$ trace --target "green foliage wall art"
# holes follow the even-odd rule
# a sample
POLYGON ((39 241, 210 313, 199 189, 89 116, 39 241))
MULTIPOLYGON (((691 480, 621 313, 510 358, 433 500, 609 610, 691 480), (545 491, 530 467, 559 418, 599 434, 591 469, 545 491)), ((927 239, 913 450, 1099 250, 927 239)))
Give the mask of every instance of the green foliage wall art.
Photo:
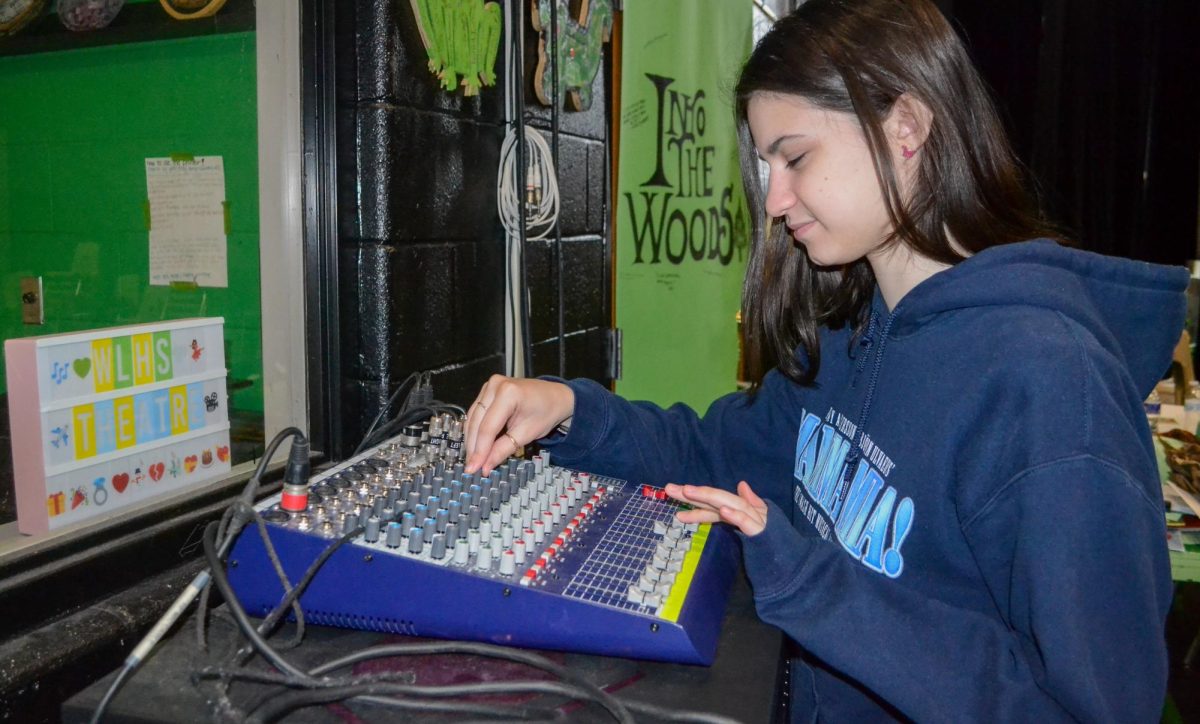
POLYGON ((429 56, 429 68, 440 80, 441 88, 453 92, 461 84, 466 96, 477 95, 481 87, 496 85, 494 68, 501 35, 501 9, 497 2, 482 3, 478 0, 410 0, 422 39, 429 56))
POLYGON ((580 0, 579 20, 571 18, 568 0, 533 0, 532 25, 541 35, 539 42, 539 61, 535 76, 535 91, 542 104, 561 108, 568 92, 573 110, 584 111, 591 107, 591 85, 598 72, 602 58, 602 44, 610 39, 613 20, 612 0, 580 0), (557 3, 557 43, 547 43, 552 27, 551 2, 557 3), (551 100, 554 64, 558 66, 557 98, 551 100), (557 48, 557 53, 550 53, 548 47, 557 48))

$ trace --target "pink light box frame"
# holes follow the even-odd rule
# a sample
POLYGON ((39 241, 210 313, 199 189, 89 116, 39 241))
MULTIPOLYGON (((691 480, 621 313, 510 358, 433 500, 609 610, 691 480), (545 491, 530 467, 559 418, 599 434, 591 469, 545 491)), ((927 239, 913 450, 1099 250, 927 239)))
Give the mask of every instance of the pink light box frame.
POLYGON ((222 318, 198 318, 10 340, 4 342, 19 532, 34 536, 106 515, 142 502, 193 487, 229 473, 231 465, 222 318))

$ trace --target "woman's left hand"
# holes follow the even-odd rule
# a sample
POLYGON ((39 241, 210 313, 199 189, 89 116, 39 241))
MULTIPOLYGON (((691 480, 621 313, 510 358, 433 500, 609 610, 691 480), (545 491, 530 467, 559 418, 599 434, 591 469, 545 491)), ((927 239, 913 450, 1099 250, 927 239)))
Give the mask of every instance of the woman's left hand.
POLYGON ((762 532, 766 525, 767 507, 764 501, 756 495, 745 481, 738 483, 737 494, 714 487, 670 484, 665 486, 665 491, 670 497, 693 506, 693 510, 678 512, 677 517, 683 523, 703 523, 724 522, 734 526, 747 536, 754 536, 762 532))

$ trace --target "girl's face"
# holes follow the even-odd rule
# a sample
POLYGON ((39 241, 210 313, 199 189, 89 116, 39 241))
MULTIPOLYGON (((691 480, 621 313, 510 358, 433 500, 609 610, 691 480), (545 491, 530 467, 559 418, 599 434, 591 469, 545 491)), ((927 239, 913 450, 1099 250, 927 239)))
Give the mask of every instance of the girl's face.
POLYGON ((892 230, 871 155, 857 119, 853 115, 820 109, 798 96, 758 93, 748 103, 748 122, 757 152, 770 168, 765 208, 769 216, 784 219, 794 239, 804 245, 811 262, 825 267, 852 263, 878 250, 892 230))

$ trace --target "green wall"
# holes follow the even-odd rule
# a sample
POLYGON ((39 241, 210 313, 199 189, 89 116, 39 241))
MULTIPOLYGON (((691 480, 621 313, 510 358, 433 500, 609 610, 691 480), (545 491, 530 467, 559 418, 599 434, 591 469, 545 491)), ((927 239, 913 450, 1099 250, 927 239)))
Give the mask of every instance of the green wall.
POLYGON ((253 31, 5 57, 0 57, 0 327, 5 339, 191 316, 224 316, 232 411, 262 411, 255 36, 253 31), (175 154, 223 156, 230 221, 228 240, 228 288, 180 289, 148 285, 145 158, 175 154), (43 277, 46 325, 32 327, 21 322, 19 282, 22 275, 43 277))

